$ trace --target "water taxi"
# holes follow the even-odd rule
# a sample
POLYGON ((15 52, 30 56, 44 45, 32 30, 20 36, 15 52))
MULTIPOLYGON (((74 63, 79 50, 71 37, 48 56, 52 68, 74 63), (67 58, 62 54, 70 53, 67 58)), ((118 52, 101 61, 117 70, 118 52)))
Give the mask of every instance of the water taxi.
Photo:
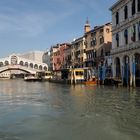
POLYGON ((35 74, 27 73, 29 74, 25 74, 24 79, 26 81, 42 81, 42 77, 38 76, 40 75, 35 74))
POLYGON ((51 79, 52 79, 53 75, 51 71, 44 71, 42 72, 38 72, 38 74, 40 74, 42 78, 42 80, 47 81, 51 79))

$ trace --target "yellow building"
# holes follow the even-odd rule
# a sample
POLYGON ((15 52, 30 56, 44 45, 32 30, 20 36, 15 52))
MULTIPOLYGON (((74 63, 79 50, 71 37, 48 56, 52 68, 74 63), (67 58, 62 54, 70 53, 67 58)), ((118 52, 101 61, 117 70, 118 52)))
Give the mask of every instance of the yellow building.
POLYGON ((75 67, 80 68, 84 67, 85 60, 86 60, 85 45, 85 37, 83 37, 85 36, 81 37, 73 41, 71 45, 71 55, 72 67, 74 68, 75 67))
POLYGON ((111 34, 112 27, 111 23, 108 23, 104 25, 100 26, 95 26, 94 29, 90 30, 89 31, 89 26, 90 25, 86 24, 90 22, 87 22, 85 25, 85 37, 86 53, 86 59, 85 66, 88 67, 95 67, 97 68, 99 64, 99 63, 103 62, 107 63, 107 59, 109 58, 110 54, 112 38, 112 32, 111 34))

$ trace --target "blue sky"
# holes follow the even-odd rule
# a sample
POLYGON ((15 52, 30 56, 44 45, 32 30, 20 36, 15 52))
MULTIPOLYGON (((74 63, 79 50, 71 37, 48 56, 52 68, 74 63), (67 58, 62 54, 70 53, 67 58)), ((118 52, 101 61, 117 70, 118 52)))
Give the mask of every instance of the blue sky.
POLYGON ((84 32, 84 26, 87 16, 89 20, 92 28, 97 25, 101 25, 111 21, 111 13, 108 9, 118 0, 0 0, 0 47, 1 51, 0 52, 0 58, 8 55, 12 53, 25 53, 29 51, 39 50, 41 51, 45 51, 53 45, 58 43, 71 42, 75 38, 82 36, 84 32))

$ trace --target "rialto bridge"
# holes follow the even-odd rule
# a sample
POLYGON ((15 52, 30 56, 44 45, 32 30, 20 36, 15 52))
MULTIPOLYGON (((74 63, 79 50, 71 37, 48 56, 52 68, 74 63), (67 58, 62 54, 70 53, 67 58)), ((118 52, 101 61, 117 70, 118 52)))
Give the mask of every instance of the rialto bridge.
POLYGON ((8 57, 0 59, 0 78, 5 77, 3 78, 7 77, 7 78, 11 76, 11 74, 20 74, 31 73, 35 73, 39 71, 46 71, 48 70, 48 66, 47 64, 38 62, 23 58, 17 55, 11 55, 8 57))

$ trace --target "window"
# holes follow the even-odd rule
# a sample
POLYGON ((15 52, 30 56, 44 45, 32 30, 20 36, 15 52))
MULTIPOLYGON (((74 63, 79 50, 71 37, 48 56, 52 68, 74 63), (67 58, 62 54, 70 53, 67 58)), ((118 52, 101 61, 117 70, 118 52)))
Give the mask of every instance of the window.
POLYGON ((101 57, 103 57, 104 56, 104 52, 102 48, 101 53, 101 57))
POLYGON ((131 28, 131 39, 133 42, 136 41, 136 26, 134 24, 131 28))
POLYGON ((16 56, 12 56, 11 59, 11 63, 12 65, 16 65, 17 63, 17 57, 16 56))
POLYGON ((140 21, 138 24, 138 37, 140 41, 140 21))
POLYGON ((76 74, 78 76, 83 76, 84 75, 83 71, 77 71, 76 74))
POLYGON ((102 35, 100 38, 100 44, 103 44, 104 42, 104 37, 102 35))
POLYGON ((138 5, 137 10, 139 13, 140 11, 140 0, 137 0, 138 5))
POLYGON ((91 46, 95 46, 96 44, 96 38, 93 38, 91 41, 91 46))
POLYGON ((127 19, 128 17, 128 8, 129 7, 125 6, 124 11, 124 19, 127 19))
POLYGON ((135 7, 135 0, 133 0, 132 5, 132 14, 133 16, 136 12, 135 7))
POLYGON ((103 29, 100 29, 100 33, 104 32, 103 31, 103 29))
POLYGON ((120 13, 116 12, 116 25, 119 24, 119 14, 120 13))
POLYGON ((119 34, 117 32, 116 37, 116 44, 118 48, 119 46, 119 34))
POLYGON ((107 28, 106 31, 108 34, 110 32, 109 28, 107 28))
POLYGON ((127 28, 124 32, 125 44, 128 44, 128 31, 127 28))

